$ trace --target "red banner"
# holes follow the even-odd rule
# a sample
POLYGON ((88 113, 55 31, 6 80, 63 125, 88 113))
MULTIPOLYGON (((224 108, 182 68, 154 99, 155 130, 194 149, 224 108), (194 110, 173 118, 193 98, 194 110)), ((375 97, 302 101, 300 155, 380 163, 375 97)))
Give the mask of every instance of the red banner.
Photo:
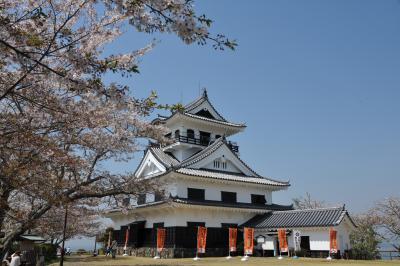
POLYGON ((162 228, 157 228, 157 251, 160 252, 164 249, 165 240, 166 236, 166 229, 162 228))
POLYGON ((331 228, 330 231, 330 253, 337 253, 337 231, 331 228))
POLYGON ((129 226, 126 230, 125 237, 125 241, 124 250, 128 249, 127 248, 128 243, 129 239, 129 226))
POLYGON ((278 229, 278 233, 279 247, 281 252, 288 252, 288 245, 286 235, 286 230, 284 229, 278 229))
POLYGON ((205 253, 206 245, 207 232, 207 228, 205 227, 200 226, 198 227, 197 240, 197 252, 200 253, 205 253))
POLYGON ((253 254, 254 242, 254 228, 246 228, 245 226, 244 231, 244 253, 247 254, 253 254))
POLYGON ((237 228, 229 228, 229 251, 231 252, 235 252, 237 248, 236 246, 237 244, 237 228))
POLYGON ((108 246, 106 247, 110 247, 111 246, 112 232, 113 231, 109 231, 108 240, 108 246))

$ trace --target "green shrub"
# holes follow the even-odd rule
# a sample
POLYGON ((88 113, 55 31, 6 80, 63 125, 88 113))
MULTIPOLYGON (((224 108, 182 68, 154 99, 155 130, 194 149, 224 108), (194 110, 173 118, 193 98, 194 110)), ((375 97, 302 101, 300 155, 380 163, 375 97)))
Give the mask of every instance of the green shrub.
POLYGON ((43 243, 45 244, 41 244, 37 245, 41 250, 42 253, 45 258, 46 261, 50 261, 56 259, 57 257, 57 245, 52 244, 48 243, 43 243))

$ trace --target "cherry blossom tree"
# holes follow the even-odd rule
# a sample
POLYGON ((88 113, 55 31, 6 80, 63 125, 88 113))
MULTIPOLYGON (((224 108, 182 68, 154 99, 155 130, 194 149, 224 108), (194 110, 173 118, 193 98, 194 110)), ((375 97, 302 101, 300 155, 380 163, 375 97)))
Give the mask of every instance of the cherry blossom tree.
POLYGON ((379 236, 381 240, 389 244, 396 250, 400 252, 400 197, 389 197, 377 203, 375 207, 371 211, 371 216, 374 216, 376 221, 376 231, 379 236))
POLYGON ((304 197, 302 196, 295 198, 292 199, 294 208, 297 209, 312 209, 323 208, 327 206, 327 205, 324 201, 316 200, 312 198, 310 193, 306 191, 306 195, 304 197))
MULTIPOLYGON (((101 229, 102 223, 98 214, 96 211, 89 209, 84 206, 78 206, 74 204, 70 204, 68 207, 68 221, 65 233, 65 240, 71 239, 75 237, 92 237, 97 235, 101 229)), ((43 237, 52 244, 57 246, 63 241, 63 229, 65 210, 64 208, 52 208, 36 222, 36 227, 31 231, 43 237)))
POLYGON ((150 181, 137 178, 131 173, 121 174, 107 170, 103 163, 109 160, 129 160, 140 147, 140 138, 151 138, 164 142, 165 129, 160 126, 150 124, 146 119, 154 109, 163 107, 156 103, 158 97, 152 92, 147 98, 140 99, 133 96, 132 88, 115 83, 107 84, 103 81, 104 75, 111 72, 126 77, 139 72, 138 60, 153 47, 153 42, 141 49, 124 54, 103 55, 105 46, 123 34, 125 28, 131 26, 143 33, 163 32, 175 34, 187 44, 196 43, 202 45, 209 43, 216 49, 235 49, 236 43, 222 35, 212 35, 209 31, 212 21, 204 15, 197 15, 191 0, 1 0, 0 6, 0 230, 7 234, 0 241, 0 259, 6 253, 14 240, 20 235, 44 222, 46 217, 69 205, 76 205, 92 208, 106 204, 117 206, 122 198, 156 190, 157 185, 150 181))

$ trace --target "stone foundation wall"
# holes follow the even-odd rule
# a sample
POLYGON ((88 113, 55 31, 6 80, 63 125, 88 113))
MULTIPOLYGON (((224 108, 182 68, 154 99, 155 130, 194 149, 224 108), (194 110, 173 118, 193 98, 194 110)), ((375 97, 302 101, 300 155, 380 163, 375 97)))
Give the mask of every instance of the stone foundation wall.
MULTIPOLYGON (((196 255, 196 250, 193 248, 164 248, 160 255, 161 258, 194 258, 196 255)), ((156 248, 152 247, 143 247, 137 248, 127 247, 127 253, 129 256, 146 257, 154 257, 157 255, 156 248)), ((206 249, 206 254, 199 254, 199 257, 224 257, 228 255, 228 252, 226 248, 212 248, 210 249, 206 249)), ((299 257, 325 258, 329 255, 328 251, 310 251, 306 253, 298 252, 299 257)), ((346 251, 345 254, 340 255, 340 252, 336 254, 331 254, 332 258, 339 259, 348 259, 352 258, 351 253, 352 252, 346 251)), ((253 255, 257 257, 264 256, 266 257, 273 256, 273 251, 269 252, 255 249, 253 255)), ((117 251, 117 255, 123 255, 124 253, 123 247, 118 247, 117 251)), ((232 256, 242 256, 244 251, 240 251, 236 253, 232 253, 232 256)), ((286 254, 283 255, 286 256, 286 254)))
MULTIPOLYGON (((160 255, 161 258, 194 258, 196 255, 196 250, 193 248, 164 248, 160 255)), ((153 257, 157 255, 156 248, 152 247, 146 247, 134 248, 128 247, 126 253, 131 256, 146 257, 153 257)), ((205 254, 199 254, 200 257, 220 257, 227 256, 228 252, 226 248, 214 248, 212 249, 207 249, 205 254)), ((117 252, 118 255, 123 255, 124 253, 123 247, 118 247, 117 252)))

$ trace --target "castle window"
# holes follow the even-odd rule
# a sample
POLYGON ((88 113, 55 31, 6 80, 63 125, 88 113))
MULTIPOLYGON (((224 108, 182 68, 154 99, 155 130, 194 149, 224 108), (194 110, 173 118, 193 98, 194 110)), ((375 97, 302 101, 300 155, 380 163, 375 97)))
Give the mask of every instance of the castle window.
POLYGON ((130 205, 130 198, 128 197, 126 198, 124 198, 122 202, 122 205, 126 207, 130 205))
POLYGON ((200 144, 203 145, 209 145, 211 136, 211 133, 202 131, 200 131, 200 144))
POLYGON ((205 191, 204 189, 188 188, 188 199, 197 200, 205 200, 205 191))
POLYGON ((180 133, 179 129, 178 131, 177 129, 174 134, 175 135, 175 139, 179 139, 180 133))
POLYGON ((146 195, 144 192, 143 194, 139 194, 137 198, 137 203, 138 205, 145 204, 146 202, 146 195))
POLYGON ((195 137, 195 135, 194 130, 190 129, 187 129, 187 138, 190 139, 194 139, 195 137))
POLYGON ((225 169, 227 168, 227 162, 222 162, 222 168, 225 169))
POLYGON ((265 196, 264 195, 252 194, 251 195, 251 203, 260 205, 264 205, 266 202, 265 196))
POLYGON ((237 202, 237 193, 233 192, 231 192, 221 191, 221 200, 222 202, 235 203, 237 202))
POLYGON ((159 192, 156 192, 155 195, 155 199, 154 200, 155 202, 160 201, 163 199, 163 193, 159 192))
POLYGON ((218 168, 227 169, 227 163, 226 161, 222 162, 219 160, 214 160, 213 164, 214 166, 214 168, 218 168))

